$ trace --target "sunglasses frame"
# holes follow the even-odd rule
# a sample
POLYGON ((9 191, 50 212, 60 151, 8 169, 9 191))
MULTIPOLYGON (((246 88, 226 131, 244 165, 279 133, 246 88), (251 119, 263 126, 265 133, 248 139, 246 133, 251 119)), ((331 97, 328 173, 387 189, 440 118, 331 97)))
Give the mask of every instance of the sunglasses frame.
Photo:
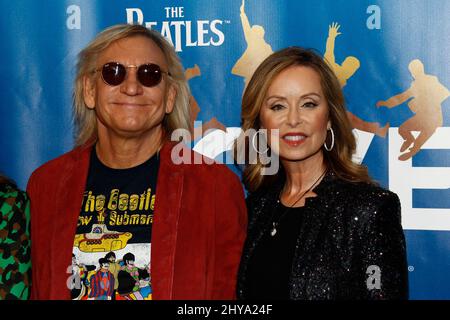
POLYGON ((161 76, 157 83, 154 84, 149 86, 144 84, 139 78, 139 73, 136 74, 136 78, 141 85, 148 88, 154 87, 160 84, 165 73, 167 76, 171 76, 170 72, 166 71, 163 71, 159 65, 154 63, 146 63, 139 65, 125 65, 121 63, 115 61, 111 61, 102 65, 101 67, 94 70, 95 72, 99 72, 101 73, 101 77, 103 81, 106 85, 114 87, 117 86, 121 85, 125 80, 128 73, 127 69, 131 68, 135 68, 137 73, 141 67, 148 66, 156 66, 159 73, 161 73, 161 76), (118 65, 119 67, 122 66, 125 70, 125 74, 123 79, 120 83, 116 84, 111 84, 106 81, 103 75, 103 72, 104 68, 109 64, 118 65))

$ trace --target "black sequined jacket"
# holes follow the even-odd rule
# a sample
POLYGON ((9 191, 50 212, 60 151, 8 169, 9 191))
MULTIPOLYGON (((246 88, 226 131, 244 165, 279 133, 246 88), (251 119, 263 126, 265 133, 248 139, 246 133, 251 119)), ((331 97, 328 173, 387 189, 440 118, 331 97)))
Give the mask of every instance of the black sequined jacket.
MULTIPOLYGON (((363 183, 351 183, 342 180, 332 173, 328 173, 314 191, 318 196, 305 199, 305 215, 297 241, 289 283, 290 299, 310 300, 347 299, 355 300, 364 299, 408 299, 408 277, 405 239, 401 225, 399 200, 396 194, 371 184, 363 183)), ((272 221, 272 213, 276 208, 278 197, 283 185, 281 181, 267 189, 248 195, 247 202, 249 216, 248 233, 238 274, 237 293, 238 299, 246 299, 246 273, 249 260, 264 232, 269 232, 272 221)))

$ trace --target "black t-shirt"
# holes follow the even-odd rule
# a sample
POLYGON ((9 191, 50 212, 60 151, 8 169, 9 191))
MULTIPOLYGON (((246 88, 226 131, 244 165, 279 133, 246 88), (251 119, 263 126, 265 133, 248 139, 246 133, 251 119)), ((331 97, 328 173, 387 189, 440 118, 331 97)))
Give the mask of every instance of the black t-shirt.
POLYGON ((262 299, 285 300, 289 300, 289 278, 292 272, 292 264, 298 237, 303 219, 305 207, 293 208, 289 209, 283 205, 280 205, 275 213, 272 221, 279 221, 275 236, 271 235, 270 229, 266 231, 256 247, 252 256, 249 261, 247 273, 248 295, 248 299, 262 299))
POLYGON ((153 155, 150 159, 138 166, 126 169, 113 169, 105 166, 98 158, 94 147, 91 154, 89 171, 76 233, 73 250, 72 273, 78 277, 78 284, 71 291, 73 299, 151 299, 151 272, 150 268, 151 236, 159 160, 158 154, 153 155))

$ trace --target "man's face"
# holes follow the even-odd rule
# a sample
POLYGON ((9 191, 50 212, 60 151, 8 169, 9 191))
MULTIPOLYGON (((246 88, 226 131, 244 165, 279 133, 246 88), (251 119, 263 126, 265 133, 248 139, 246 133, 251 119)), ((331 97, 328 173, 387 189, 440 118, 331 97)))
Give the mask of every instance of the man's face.
POLYGON ((104 262, 101 266, 101 269, 106 270, 110 269, 109 268, 109 263, 108 262, 104 262))
POLYGON ((153 87, 143 86, 137 79, 137 68, 126 68, 127 73, 123 82, 115 86, 108 85, 102 80, 101 71, 102 66, 109 62, 118 62, 126 67, 131 65, 138 66, 149 63, 157 64, 163 71, 168 72, 167 63, 161 49, 151 40, 142 36, 135 36, 116 41, 101 53, 98 58, 96 68, 100 69, 93 78, 84 78, 84 96, 86 105, 90 108, 95 109, 99 133, 99 137, 113 135, 126 138, 147 137, 153 137, 162 130, 162 122, 165 114, 172 112, 175 96, 175 89, 167 84, 167 74, 163 74, 163 78, 159 84, 153 87))

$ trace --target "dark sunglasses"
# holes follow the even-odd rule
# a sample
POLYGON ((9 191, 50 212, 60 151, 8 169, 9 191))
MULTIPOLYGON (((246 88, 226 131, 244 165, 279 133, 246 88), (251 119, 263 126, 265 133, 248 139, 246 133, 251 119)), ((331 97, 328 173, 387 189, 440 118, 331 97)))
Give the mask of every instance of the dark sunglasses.
POLYGON ((162 71, 160 67, 156 64, 151 63, 143 64, 139 66, 133 65, 125 66, 117 62, 109 62, 105 64, 104 63, 103 67, 95 70, 96 72, 101 71, 102 79, 107 85, 114 86, 120 85, 124 81, 126 77, 127 72, 126 68, 137 68, 137 79, 143 86, 148 87, 152 87, 156 86, 161 82, 163 73, 165 73, 171 76, 169 72, 162 71))

